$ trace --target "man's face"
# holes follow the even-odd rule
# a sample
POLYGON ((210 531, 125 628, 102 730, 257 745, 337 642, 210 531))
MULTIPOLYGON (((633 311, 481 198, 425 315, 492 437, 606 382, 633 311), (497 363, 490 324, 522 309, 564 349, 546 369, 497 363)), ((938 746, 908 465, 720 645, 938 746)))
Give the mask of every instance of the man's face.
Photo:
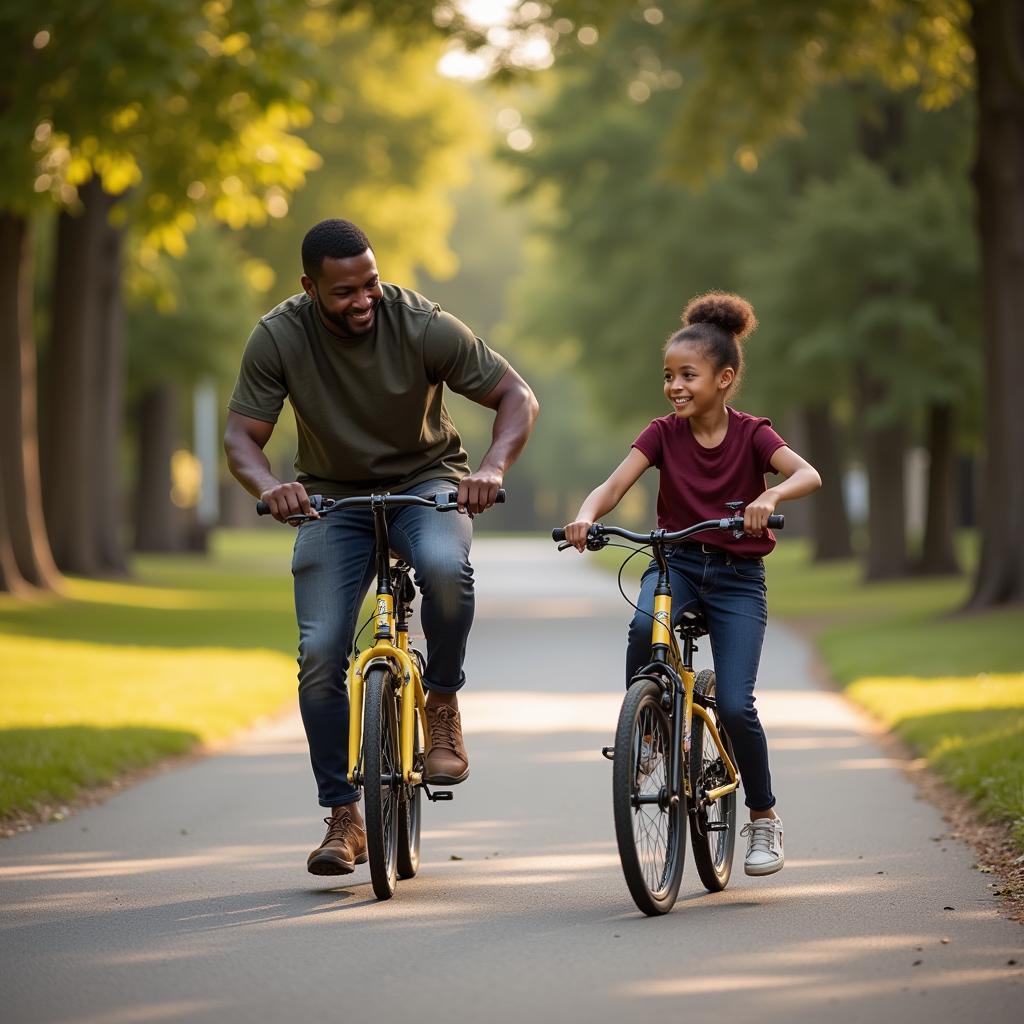
POLYGON ((383 295, 373 251, 368 249, 360 255, 341 259, 325 258, 315 281, 304 275, 301 282, 306 294, 316 301, 322 321, 331 332, 344 337, 367 335, 374 327, 377 307, 383 295))

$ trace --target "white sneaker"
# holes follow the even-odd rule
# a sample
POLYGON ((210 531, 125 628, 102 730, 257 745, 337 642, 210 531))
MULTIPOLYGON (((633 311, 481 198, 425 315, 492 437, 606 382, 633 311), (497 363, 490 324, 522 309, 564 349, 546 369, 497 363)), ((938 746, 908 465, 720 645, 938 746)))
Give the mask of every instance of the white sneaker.
POLYGON ((777 872, 783 868, 785 860, 783 842, 783 825, 779 818, 763 818, 746 824, 739 835, 749 837, 744 866, 745 874, 752 876, 763 876, 777 872))

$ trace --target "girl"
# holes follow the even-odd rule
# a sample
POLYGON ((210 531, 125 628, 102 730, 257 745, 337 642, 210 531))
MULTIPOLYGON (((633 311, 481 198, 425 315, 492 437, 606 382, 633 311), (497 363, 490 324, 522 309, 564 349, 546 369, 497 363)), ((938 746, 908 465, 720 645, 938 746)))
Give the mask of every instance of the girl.
MULTIPOLYGON (((566 526, 566 538, 583 552, 590 526, 616 507, 629 488, 652 465, 661 470, 657 510, 659 528, 674 532, 697 522, 730 514, 726 502, 744 501, 744 537, 717 530, 705 543, 687 542, 673 547, 668 555, 674 599, 673 620, 676 625, 687 606, 701 605, 709 626, 717 683, 718 712, 733 742, 751 819, 741 833, 749 838, 744 871, 749 875, 768 875, 784 865, 783 826, 774 808, 765 736, 756 711, 753 692, 767 617, 763 559, 776 545, 766 522, 781 501, 802 497, 821 487, 820 475, 773 430, 769 420, 735 410, 725 402, 737 386, 744 366, 740 342, 757 326, 751 304, 735 295, 712 291, 691 301, 683 312, 684 327, 669 337, 664 350, 664 393, 674 411, 654 421, 637 437, 623 463, 583 502, 575 521, 566 526), (779 473, 786 479, 766 489, 765 473, 779 473)), ((648 661, 657 569, 653 560, 642 580, 637 612, 629 629, 626 682, 648 661)))

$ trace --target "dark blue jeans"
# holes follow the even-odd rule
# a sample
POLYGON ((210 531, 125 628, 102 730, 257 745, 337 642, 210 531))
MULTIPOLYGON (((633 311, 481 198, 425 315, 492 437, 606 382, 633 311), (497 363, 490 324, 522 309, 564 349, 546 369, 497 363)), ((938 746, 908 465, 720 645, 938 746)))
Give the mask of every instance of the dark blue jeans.
MULTIPOLYGON (((703 608, 709 629, 716 679, 716 695, 719 715, 732 741, 748 808, 765 811, 776 803, 772 793, 766 740, 755 706, 754 689, 767 619, 767 608, 764 563, 761 559, 733 559, 723 553, 708 554, 688 548, 673 548, 668 555, 672 601, 673 626, 677 625, 685 608, 703 608)), ((642 611, 635 614, 629 629, 626 668, 626 682, 650 660, 651 627, 658 570, 653 560, 644 574, 637 605, 642 611)))
MULTIPOLYGON (((374 524, 369 509, 345 509, 297 527, 292 564, 296 612, 299 629, 299 703, 321 806, 334 807, 358 800, 358 790, 347 781, 349 705, 347 674, 358 615, 363 598, 376 577, 374 524)), ((387 511, 390 548, 415 567, 414 579, 422 595, 420 619, 427 641, 425 687, 448 694, 460 690, 465 680, 462 668, 474 612, 473 572, 468 560, 473 530, 468 516, 421 507, 403 507, 387 511)), ((426 494, 455 488, 450 481, 434 480, 412 487, 409 493, 426 494)))

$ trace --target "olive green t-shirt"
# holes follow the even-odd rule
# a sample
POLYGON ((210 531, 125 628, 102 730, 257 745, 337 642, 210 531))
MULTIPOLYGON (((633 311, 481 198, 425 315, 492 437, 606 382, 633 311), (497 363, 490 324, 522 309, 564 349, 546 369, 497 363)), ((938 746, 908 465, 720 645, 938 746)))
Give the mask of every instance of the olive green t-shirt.
POLYGON ((388 491, 397 493, 433 477, 458 481, 469 472, 468 457, 443 402, 443 385, 475 401, 489 394, 509 365, 461 322, 415 292, 384 283, 373 329, 365 336, 341 339, 324 328, 314 302, 304 294, 290 297, 258 321, 247 342, 229 408, 239 414, 275 424, 287 396, 293 408, 299 437, 294 469, 307 491, 335 498, 388 491))

